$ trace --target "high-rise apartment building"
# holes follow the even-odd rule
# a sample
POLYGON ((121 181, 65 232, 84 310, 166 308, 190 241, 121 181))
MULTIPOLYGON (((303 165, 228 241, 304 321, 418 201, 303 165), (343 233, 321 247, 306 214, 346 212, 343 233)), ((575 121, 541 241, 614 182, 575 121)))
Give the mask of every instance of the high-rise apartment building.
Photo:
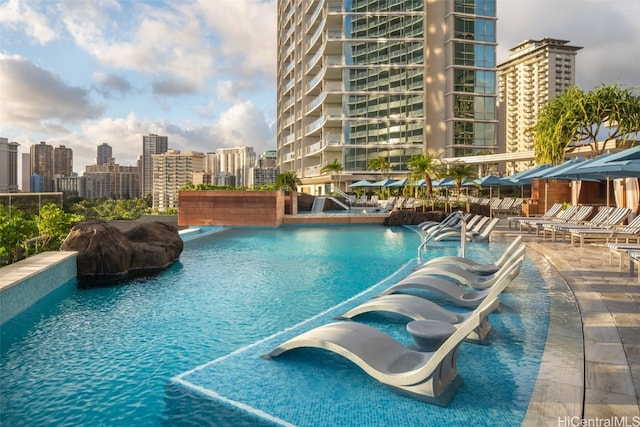
POLYGON ((9 142, 7 138, 0 137, 0 193, 14 192, 18 192, 18 148, 19 144, 16 142, 9 142))
POLYGON ((143 136, 143 149, 141 161, 141 182, 142 188, 141 196, 145 197, 153 192, 153 166, 152 155, 161 154, 167 152, 168 148, 168 136, 160 136, 153 134, 147 136, 143 136))
POLYGON ((408 173, 407 163, 413 155, 429 152, 454 157, 497 152, 496 90, 495 86, 496 16, 495 0, 349 0, 278 0, 277 139, 278 165, 282 171, 294 171, 303 183, 301 190, 311 191, 311 186, 330 183, 331 174, 320 174, 321 168, 335 159, 344 166, 344 184, 370 174, 366 167, 373 158, 382 157, 391 165, 392 173, 408 173))
POLYGON ((179 191, 185 184, 193 182, 193 173, 202 173, 204 170, 204 153, 190 152, 181 153, 180 151, 171 149, 161 154, 152 155, 153 173, 152 177, 153 181, 152 193, 153 209, 164 212, 169 208, 178 208, 179 191))
POLYGON ((72 149, 68 148, 63 145, 60 145, 54 149, 53 155, 54 171, 54 176, 58 175, 67 177, 72 176, 73 172, 73 153, 72 149))
MULTIPOLYGON (((533 136, 524 131, 535 125, 542 108, 551 100, 575 84, 575 61, 577 53, 582 47, 570 46, 568 41, 549 38, 538 40, 527 40, 510 49, 509 59, 498 65, 499 97, 499 111, 503 128, 500 133, 500 144, 507 153, 527 151, 533 150, 533 136)), ((507 163, 507 168, 513 172, 525 170, 534 164, 530 162, 507 163)))
POLYGON ((112 155, 112 148, 108 143, 103 143, 97 147, 97 153, 96 164, 99 165, 112 163, 113 156, 112 155))
POLYGON ((31 172, 30 153, 22 153, 22 158, 21 163, 22 161, 21 182, 21 192, 30 192, 31 190, 30 184, 31 172))
POLYGON ((111 163, 86 166, 83 178, 79 188, 80 196, 91 199, 100 198, 126 199, 139 196, 141 189, 140 181, 141 177, 140 168, 137 166, 121 166, 117 164, 111 159, 111 163))
POLYGON ((47 144, 43 140, 38 144, 32 145, 30 148, 31 174, 40 177, 34 181, 32 178, 32 191, 45 192, 53 192, 53 186, 54 169, 53 162, 53 146, 47 144), (38 188, 33 188, 36 183, 38 188))

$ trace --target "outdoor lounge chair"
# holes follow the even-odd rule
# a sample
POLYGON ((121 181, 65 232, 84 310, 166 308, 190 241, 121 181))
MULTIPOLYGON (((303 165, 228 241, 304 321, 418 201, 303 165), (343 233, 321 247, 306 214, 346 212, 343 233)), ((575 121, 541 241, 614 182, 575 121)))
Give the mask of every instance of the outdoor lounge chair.
POLYGON ((440 265, 456 265, 477 274, 485 275, 495 273, 509 261, 512 254, 521 247, 523 246, 523 240, 522 236, 517 236, 509 246, 507 247, 503 253, 495 262, 486 264, 480 263, 465 257, 453 256, 443 256, 434 258, 424 263, 421 267, 440 265))
POLYGON ((578 209, 578 205, 572 205, 557 213, 557 215, 550 219, 540 218, 536 217, 530 218, 525 218, 518 220, 520 231, 522 231, 523 226, 527 226, 529 233, 533 227, 540 223, 556 222, 561 223, 566 223, 569 219, 575 215, 578 209))
MULTIPOLYGON (((306 332, 283 343, 262 357, 272 359, 297 348, 318 348, 335 353, 351 361, 371 377, 388 386, 397 393, 430 403, 445 406, 462 383, 456 366, 458 349, 463 340, 480 325, 480 318, 487 315, 481 310, 470 315, 468 319, 454 327, 450 323, 434 321, 413 321, 407 325, 407 330, 413 333, 416 341, 425 337, 417 333, 417 329, 423 329, 426 336, 436 337, 444 341, 433 351, 418 351, 406 347, 381 330, 356 322, 337 322, 324 325, 306 332)), ((488 311, 492 309, 488 306, 483 306, 488 311)))
POLYGON ((522 232, 522 228, 523 224, 518 221, 523 220, 535 220, 533 219, 541 220, 550 220, 562 211, 563 203, 555 203, 554 205, 541 215, 535 216, 529 216, 525 217, 521 216, 509 216, 506 218, 509 222, 509 229, 513 223, 519 224, 520 230, 518 231, 522 232))
POLYGON ((394 196, 388 198, 384 207, 384 210, 387 211, 391 211, 395 205, 396 199, 394 196))
POLYGON ((572 229, 569 231, 571 234, 571 242, 572 246, 578 240, 582 248, 585 241, 603 241, 608 242, 612 240, 616 242, 622 240, 627 243, 634 241, 640 243, 640 216, 638 216, 625 226, 606 229, 572 229))
POLYGON ((410 289, 417 289, 429 291, 460 307, 478 307, 491 291, 491 287, 496 285, 500 286, 506 280, 508 284, 518 274, 521 266, 524 261, 524 256, 517 260, 511 268, 501 271, 495 278, 489 287, 480 290, 474 289, 455 283, 450 280, 436 276, 414 276, 403 279, 381 293, 380 295, 386 295, 395 293, 398 291, 410 289))
POLYGON ((436 276, 445 278, 453 282, 478 289, 485 289, 494 285, 505 271, 513 277, 518 274, 520 265, 519 260, 524 257, 526 246, 520 245, 507 259, 499 270, 491 274, 481 274, 475 273, 458 265, 442 264, 444 265, 426 265, 419 268, 397 283, 410 282, 418 277, 431 277, 436 276))
POLYGON ((557 224, 549 223, 543 226, 543 238, 545 238, 548 230, 551 234, 551 238, 554 242, 559 233, 563 242, 565 235, 570 235, 570 230, 583 229, 610 229, 622 223, 628 216, 631 211, 629 208, 603 207, 599 211, 591 220, 577 224, 557 224))
MULTIPOLYGON (((610 251, 610 265, 612 265, 614 256, 619 256, 619 268, 621 272, 624 268, 624 255, 628 255, 628 252, 634 250, 640 251, 640 243, 607 243, 610 251)), ((630 263, 630 273, 633 273, 633 263, 630 263)))
MULTIPOLYGON (((630 260, 631 265, 635 265, 640 267, 640 251, 638 250, 630 250, 628 253, 630 260)), ((638 268, 638 276, 637 280, 639 284, 640 282, 640 268, 638 268)), ((632 273, 631 266, 630 268, 630 272, 632 273)))
MULTIPOLYGON (((475 311, 463 313, 450 311, 433 302, 418 296, 407 294, 387 294, 372 299, 348 311, 338 318, 349 319, 365 313, 376 312, 388 312, 402 315, 415 320, 434 320, 451 323, 455 325, 469 318, 475 311)), ((466 339, 484 344, 488 343, 488 333, 491 328, 487 315, 499 306, 499 296, 506 287, 510 284, 512 280, 502 280, 493 285, 484 298, 482 307, 474 311, 482 310, 485 315, 481 316, 479 325, 466 339)))
MULTIPOLYGON (((433 226, 423 231, 423 240, 430 240, 436 236, 448 232, 459 232, 461 229, 463 221, 460 221, 452 226, 445 225, 437 226, 433 226)), ((480 231, 489 220, 489 217, 481 215, 473 215, 475 216, 465 217, 467 231, 480 231)))
POLYGON ((462 223, 462 217, 468 222, 473 216, 473 214, 469 213, 462 214, 461 212, 457 211, 451 213, 441 221, 424 221, 417 225, 417 229, 418 228, 425 233, 429 233, 429 230, 434 230, 437 228, 451 227, 453 228, 460 227, 462 223))
MULTIPOLYGON (((587 219, 593 211, 594 207, 592 206, 579 206, 573 215, 570 216, 561 220, 561 223, 568 224, 572 224, 576 225, 581 223, 587 219)), ((552 220, 550 221, 541 221, 530 224, 530 228, 536 229, 536 235, 540 236, 540 231, 550 224, 555 224, 559 222, 552 220)))
MULTIPOLYGON (((489 240, 490 234, 493 230, 499 221, 499 218, 496 217, 491 219, 483 228, 479 230, 477 229, 469 230, 465 232, 466 239, 475 242, 485 242, 489 240)), ((432 241, 455 240, 461 239, 461 230, 450 230, 433 236, 432 241)))

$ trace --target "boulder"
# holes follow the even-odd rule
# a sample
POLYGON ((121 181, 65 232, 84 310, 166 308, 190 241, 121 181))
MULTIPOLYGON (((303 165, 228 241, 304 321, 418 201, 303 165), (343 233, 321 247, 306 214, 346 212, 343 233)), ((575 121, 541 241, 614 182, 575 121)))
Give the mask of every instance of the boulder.
POLYGON ((160 222, 141 222, 124 232, 104 221, 85 221, 75 225, 61 246, 61 250, 78 251, 77 276, 83 285, 100 285, 108 281, 128 279, 135 276, 155 273, 166 268, 176 261, 183 249, 183 243, 176 226, 160 222))

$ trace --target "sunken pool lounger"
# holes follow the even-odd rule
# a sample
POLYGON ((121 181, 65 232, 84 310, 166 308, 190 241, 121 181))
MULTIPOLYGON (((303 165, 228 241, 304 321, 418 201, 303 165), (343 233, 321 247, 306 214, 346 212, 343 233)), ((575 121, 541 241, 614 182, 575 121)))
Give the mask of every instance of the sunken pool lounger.
POLYGON ((420 266, 415 270, 417 271, 421 268, 429 266, 452 265, 456 265, 477 274, 486 275, 496 273, 500 268, 504 266, 509 259, 519 248, 524 246, 522 236, 518 235, 511 244, 507 247, 502 255, 495 262, 487 264, 480 263, 465 257, 455 256, 443 256, 431 259, 420 266))
POLYGON ((466 269, 456 265, 440 265, 426 266, 415 271, 396 284, 413 283, 424 277, 429 278, 443 278, 452 282, 468 286, 477 289, 485 289, 494 285, 503 274, 509 274, 513 278, 518 274, 523 261, 526 248, 522 245, 510 256, 501 269, 492 274, 484 275, 472 272, 466 269))
POLYGON ((336 322, 313 329, 285 342, 263 357, 267 359, 275 358, 288 351, 307 347, 324 349, 337 354, 353 362, 371 377, 388 386, 397 393, 430 403, 446 406, 462 383, 462 379, 458 374, 456 362, 458 349, 463 340, 480 324, 481 311, 476 311, 466 320, 457 326, 455 331, 433 352, 421 352, 405 347, 386 333, 367 325, 355 322, 336 322))
POLYGON ((518 260, 518 265, 514 265, 514 270, 504 270, 497 278, 492 287, 480 290, 470 289, 446 279, 435 276, 418 276, 404 279, 382 292, 380 295, 389 295, 401 290, 414 289, 420 289, 430 291, 442 297, 448 301, 460 307, 478 307, 492 291, 493 286, 505 286, 509 284, 519 271, 520 265, 524 262, 524 255, 518 260))

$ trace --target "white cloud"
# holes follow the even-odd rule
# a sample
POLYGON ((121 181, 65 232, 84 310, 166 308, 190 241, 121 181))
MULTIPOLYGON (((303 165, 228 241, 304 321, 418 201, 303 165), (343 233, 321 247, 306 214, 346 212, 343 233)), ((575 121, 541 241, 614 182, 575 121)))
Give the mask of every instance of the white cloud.
POLYGON ((637 16, 640 16, 640 2, 633 0, 603 0, 559 1, 529 0, 507 1, 498 1, 498 63, 508 60, 508 50, 524 40, 530 39, 534 40, 546 37, 570 41, 570 45, 583 47, 576 55, 576 84, 587 91, 600 84, 622 83, 640 87, 640 58, 637 47, 640 43, 640 28, 637 24, 637 16))
POLYGON ((45 129, 49 126, 66 126, 85 119, 99 116, 103 111, 103 106, 97 105, 90 99, 88 91, 82 88, 68 85, 57 76, 48 71, 37 66, 27 59, 17 55, 10 55, 0 54, 0 91, 3 95, 3 100, 0 104, 0 123, 11 124, 11 126, 33 131, 45 129))
MULTIPOLYGON (((117 6, 110 4, 105 6, 92 2, 61 3, 63 22, 77 45, 94 57, 104 66, 124 70, 134 70, 156 81, 161 90, 170 82, 180 82, 181 89, 178 94, 205 89, 207 81, 214 73, 214 55, 206 43, 206 29, 202 28, 199 17, 187 3, 177 3, 169 8, 160 8, 149 5, 127 4, 133 10, 121 12, 128 17, 120 22, 109 19, 109 12, 117 6)), ((165 95, 174 94, 174 90, 165 90, 165 95)))
POLYGON ((34 10, 28 2, 17 0, 10 0, 0 7, 0 24, 5 24, 10 27, 16 29, 22 28, 27 35, 41 44, 45 44, 57 38, 56 31, 49 26, 46 16, 34 10))

